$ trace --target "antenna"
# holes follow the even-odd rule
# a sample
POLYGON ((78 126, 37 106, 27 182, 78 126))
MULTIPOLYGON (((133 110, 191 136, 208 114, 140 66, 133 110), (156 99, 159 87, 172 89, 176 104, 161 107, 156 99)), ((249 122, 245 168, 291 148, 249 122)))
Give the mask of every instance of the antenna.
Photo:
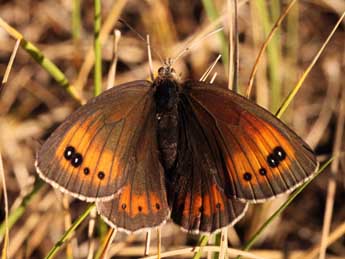
POLYGON ((175 62, 189 51, 192 49, 202 41, 218 32, 224 29, 225 28, 221 27, 209 33, 197 40, 195 39, 193 39, 194 42, 188 47, 187 47, 179 52, 176 56, 176 57, 171 59, 171 64, 172 66, 175 62))
MULTIPOLYGON (((145 42, 146 45, 150 45, 145 38, 130 25, 124 20, 120 18, 119 19, 118 21, 130 29, 138 38, 144 42, 145 42)), ((163 64, 163 60, 160 54, 156 51, 154 50, 156 49, 152 49, 153 53, 159 58, 162 64, 163 64)), ((151 55, 151 50, 150 53, 151 55)))

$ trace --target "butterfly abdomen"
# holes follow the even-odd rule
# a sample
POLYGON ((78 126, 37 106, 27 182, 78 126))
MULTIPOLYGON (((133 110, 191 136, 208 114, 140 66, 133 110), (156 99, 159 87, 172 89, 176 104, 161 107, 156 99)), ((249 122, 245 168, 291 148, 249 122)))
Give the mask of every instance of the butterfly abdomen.
POLYGON ((155 95, 156 109, 157 131, 158 145, 160 153, 161 162, 166 171, 170 169, 174 166, 176 159, 177 154, 178 132, 178 85, 176 81, 171 79, 163 79, 159 77, 153 83, 156 90, 155 95))

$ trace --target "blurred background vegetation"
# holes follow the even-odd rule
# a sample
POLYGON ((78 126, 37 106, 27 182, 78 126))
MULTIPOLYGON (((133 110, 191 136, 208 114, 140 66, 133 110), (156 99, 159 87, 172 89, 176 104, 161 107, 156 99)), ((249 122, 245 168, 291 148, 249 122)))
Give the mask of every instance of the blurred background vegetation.
MULTIPOLYGON (((64 88, 20 46, 7 83, 3 86, 0 96, 0 148, 6 181, 10 216, 17 215, 11 226, 8 251, 8 258, 43 258, 60 238, 68 227, 87 207, 86 203, 66 197, 46 184, 32 192, 36 174, 34 164, 36 150, 58 124, 79 105, 64 88)), ((123 19, 143 36, 150 35, 155 71, 162 65, 157 53, 164 58, 175 56, 197 39, 221 26, 225 26, 222 36, 218 34, 202 39, 184 56, 176 62, 175 69, 182 79, 192 78, 198 80, 220 53, 226 54, 227 46, 228 22, 226 16, 227 0, 206 1, 130 0, 104 1, 102 3, 102 28, 101 32, 103 84, 104 90, 113 55, 113 29, 118 29, 122 34, 117 47, 118 60, 115 81, 115 85, 130 81, 149 78, 149 70, 146 43, 117 18, 123 19)), ((61 69, 76 93, 86 100, 93 96, 92 54, 94 2, 89 0, 49 0, 41 1, 19 0, 1 0, 0 5, 0 17, 23 35, 26 40, 35 44, 43 54, 61 69)), ((297 2, 277 32, 260 63, 251 99, 275 113, 320 48, 345 8, 345 0, 306 0, 297 2)), ((344 194, 344 176, 345 160, 343 155, 332 168, 327 169, 284 211, 283 215, 272 222, 251 251, 265 258, 317 258, 324 221, 325 203, 328 196, 334 201, 334 209, 330 216, 331 232, 338 231, 327 250, 327 258, 345 258, 344 221, 345 217, 344 194), (334 197, 329 196, 328 185, 330 179, 335 179, 336 193, 334 197)), ((315 149, 320 161, 324 161, 335 153, 344 150, 344 140, 340 137, 336 138, 337 128, 341 127, 341 104, 344 100, 345 34, 343 22, 282 119, 315 149)), ((238 91, 244 94, 255 58, 267 35, 288 1, 264 0, 238 1, 239 64, 238 91)), ((96 227, 92 236, 88 235, 89 220, 84 221, 74 234, 70 242, 62 248, 56 258, 86 258, 90 253, 89 246, 92 241, 99 255, 108 227, 96 216, 96 227)), ((287 197, 262 205, 252 206, 243 220, 228 231, 229 246, 239 248, 287 197)), ((143 256, 145 241, 145 233, 131 235, 117 233, 109 253, 114 258, 137 258, 143 256)), ((188 235, 170 222, 162 228, 162 252, 197 244, 198 237, 188 235)), ((3 76, 15 44, 15 39, 6 31, 0 28, 0 76, 3 76)), ((228 82, 226 59, 221 59, 213 70, 217 73, 216 84, 226 88, 228 82)), ((4 197, 1 191, 1 221, 0 236, 3 246, 5 213, 4 197)), ((151 255, 156 253, 156 232, 152 230, 151 243, 151 255)), ((193 255, 187 253, 178 258, 189 258, 193 255)), ((211 238, 210 244, 217 242, 211 238)))

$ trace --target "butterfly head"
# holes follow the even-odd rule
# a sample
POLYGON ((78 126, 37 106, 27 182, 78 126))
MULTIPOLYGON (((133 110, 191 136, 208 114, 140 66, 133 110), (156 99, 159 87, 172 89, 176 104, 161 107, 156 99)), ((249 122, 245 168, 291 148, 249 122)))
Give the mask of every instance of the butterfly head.
POLYGON ((158 77, 162 79, 171 79, 176 80, 176 78, 177 78, 175 69, 172 67, 173 63, 172 59, 168 59, 164 62, 163 66, 158 69, 158 77))

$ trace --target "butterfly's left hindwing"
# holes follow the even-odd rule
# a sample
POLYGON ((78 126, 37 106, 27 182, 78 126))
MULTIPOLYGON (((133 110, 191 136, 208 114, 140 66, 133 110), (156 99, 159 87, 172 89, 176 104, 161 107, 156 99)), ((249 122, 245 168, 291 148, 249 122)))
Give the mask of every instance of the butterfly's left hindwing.
POLYGON ((128 160, 128 175, 125 186, 115 196, 112 200, 103 202, 97 202, 97 208, 100 214, 113 226, 130 231, 134 231, 145 228, 157 226, 163 223, 169 217, 169 210, 165 188, 164 173, 163 168, 159 161, 159 155, 157 145, 156 124, 155 107, 152 103, 151 110, 144 120, 136 145, 133 146, 134 150, 128 160))
POLYGON ((237 198, 243 201, 260 202, 292 190, 308 179, 316 170, 318 166, 315 155, 304 141, 278 119, 267 111, 243 97, 232 92, 213 85, 193 81, 184 85, 182 94, 187 100, 202 129, 206 140, 210 145, 213 153, 219 155, 223 168, 217 172, 220 184, 228 196, 237 198))

